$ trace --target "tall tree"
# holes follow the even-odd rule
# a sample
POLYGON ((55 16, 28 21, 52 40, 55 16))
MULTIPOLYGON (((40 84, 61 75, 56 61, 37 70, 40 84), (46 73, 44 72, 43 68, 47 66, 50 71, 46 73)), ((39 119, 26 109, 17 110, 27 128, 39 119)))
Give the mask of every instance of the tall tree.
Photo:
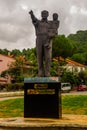
POLYGON ((21 55, 21 51, 17 49, 15 49, 11 51, 11 54, 14 56, 20 56, 21 55))
POLYGON ((67 37, 71 40, 69 41, 73 41, 76 45, 78 47, 77 52, 78 53, 82 53, 87 52, 87 30, 84 31, 80 30, 81 31, 77 31, 76 34, 71 34, 67 37))
POLYGON ((70 40, 63 35, 61 35, 57 36, 57 37, 53 39, 53 57, 58 57, 58 70, 57 69, 58 73, 59 81, 60 79, 62 69, 60 63, 60 58, 59 58, 61 55, 64 59, 72 55, 75 49, 74 50, 75 47, 73 43, 71 42, 70 41, 70 40))
POLYGON ((57 36, 55 39, 54 37, 53 44, 53 57, 57 57, 62 56, 64 58, 71 56, 72 56, 73 53, 75 49, 74 50, 75 46, 74 43, 70 42, 70 40, 63 35, 61 35, 57 36))
POLYGON ((9 73, 12 79, 16 80, 21 76, 23 76, 23 72, 25 63, 26 62, 25 57, 26 56, 19 56, 15 58, 15 62, 12 62, 9 67, 8 73, 9 73))

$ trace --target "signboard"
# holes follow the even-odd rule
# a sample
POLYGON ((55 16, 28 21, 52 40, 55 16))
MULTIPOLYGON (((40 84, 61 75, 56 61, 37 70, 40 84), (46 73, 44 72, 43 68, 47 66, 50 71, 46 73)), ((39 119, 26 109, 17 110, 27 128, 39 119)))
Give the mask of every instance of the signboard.
POLYGON ((48 84, 34 84, 34 89, 27 89, 27 93, 28 95, 31 94, 52 94, 50 95, 55 94, 55 89, 50 89, 48 88, 48 84))

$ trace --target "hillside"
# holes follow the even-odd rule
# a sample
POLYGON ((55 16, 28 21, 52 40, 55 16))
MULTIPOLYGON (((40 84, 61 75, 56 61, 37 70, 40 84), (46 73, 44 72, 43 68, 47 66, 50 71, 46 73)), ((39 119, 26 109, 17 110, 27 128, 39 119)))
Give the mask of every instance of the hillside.
POLYGON ((70 40, 76 43, 78 50, 77 48, 77 53, 82 53, 87 52, 87 30, 83 31, 77 31, 77 33, 75 34, 70 34, 68 37, 70 40))
POLYGON ((69 40, 75 43, 77 47, 77 51, 76 49, 75 54, 70 58, 72 59, 83 64, 87 65, 87 30, 84 31, 80 30, 81 31, 77 31, 76 34, 71 34, 68 36, 69 40))

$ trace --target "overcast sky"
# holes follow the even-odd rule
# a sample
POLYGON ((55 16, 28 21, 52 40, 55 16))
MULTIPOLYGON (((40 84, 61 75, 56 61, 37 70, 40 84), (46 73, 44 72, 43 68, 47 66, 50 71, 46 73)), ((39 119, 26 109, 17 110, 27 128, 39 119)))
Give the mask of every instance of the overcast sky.
POLYGON ((65 34, 66 36, 70 34, 71 33, 76 33, 76 31, 81 30, 87 30, 87 0, 0 0, 0 48, 2 49, 6 48, 9 50, 15 49, 19 49, 21 50, 25 48, 30 48, 35 47, 35 31, 31 21, 31 19, 28 13, 31 9, 35 12, 34 13, 38 19, 42 19, 41 18, 40 14, 43 9, 44 11, 44 9, 49 11, 49 18, 47 19, 51 20, 52 18, 52 14, 55 12, 59 14, 60 25, 59 30, 59 34, 65 34))

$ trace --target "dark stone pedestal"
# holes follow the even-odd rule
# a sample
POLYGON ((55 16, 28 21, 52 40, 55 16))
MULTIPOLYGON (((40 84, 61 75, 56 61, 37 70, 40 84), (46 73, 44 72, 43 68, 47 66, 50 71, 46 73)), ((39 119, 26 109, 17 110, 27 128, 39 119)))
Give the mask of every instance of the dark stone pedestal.
POLYGON ((50 78, 46 78, 45 77, 41 78, 25 78, 24 81, 24 117, 26 118, 31 117, 38 118, 42 117, 40 118, 61 118, 61 101, 60 88, 60 84, 61 86, 60 82, 59 82, 54 79, 54 80, 50 78))

